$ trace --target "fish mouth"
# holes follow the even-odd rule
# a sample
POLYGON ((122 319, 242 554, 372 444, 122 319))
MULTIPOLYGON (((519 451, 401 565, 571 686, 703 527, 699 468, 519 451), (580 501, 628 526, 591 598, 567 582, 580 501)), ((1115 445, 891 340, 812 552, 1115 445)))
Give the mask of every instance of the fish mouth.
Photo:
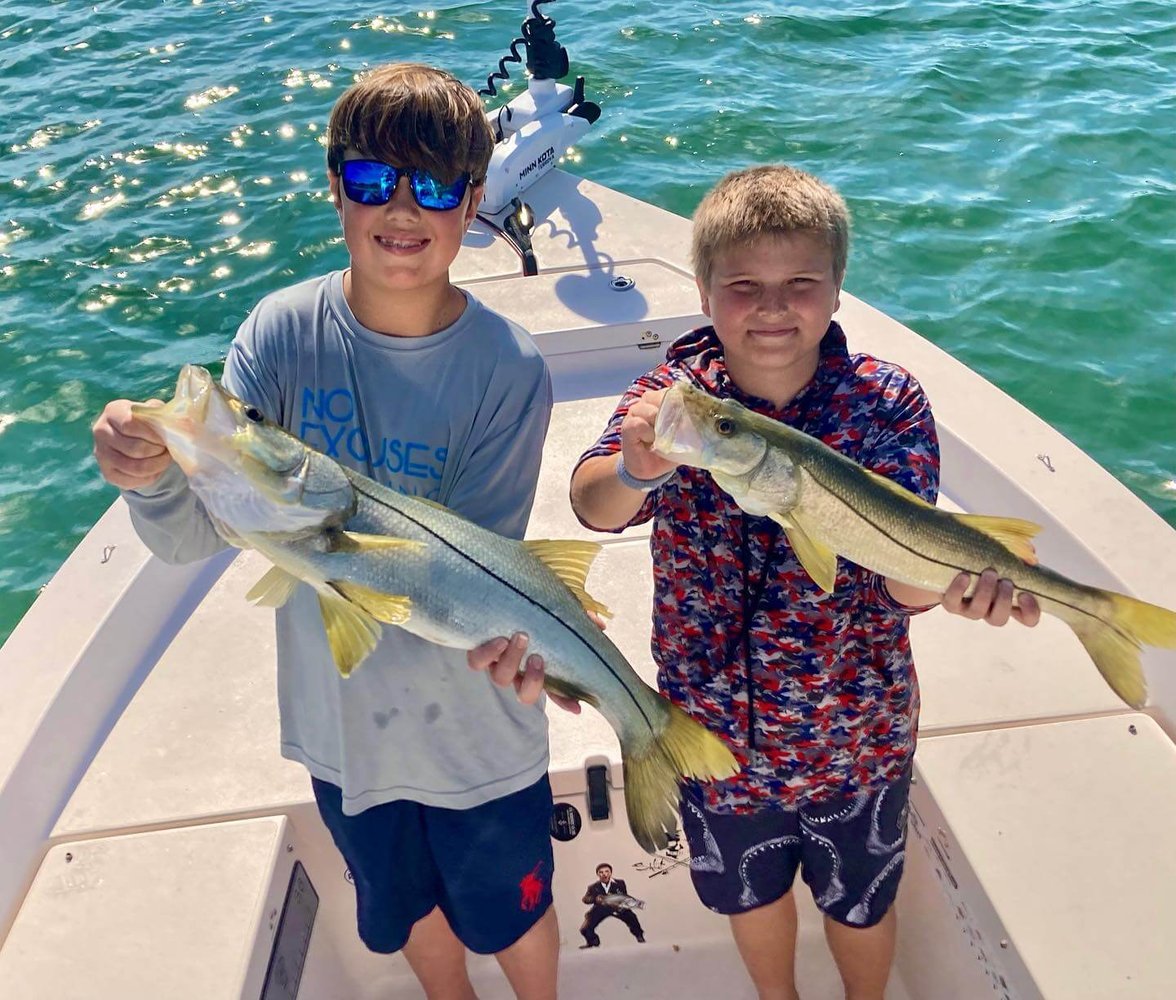
POLYGON ((196 424, 207 422, 210 404, 216 392, 215 382, 206 368, 186 363, 179 373, 172 402, 173 411, 176 417, 185 418, 196 424))
POLYGON ((703 440, 687 408, 684 390, 678 385, 668 390, 664 396, 655 422, 653 450, 667 459, 682 459, 690 457, 701 457, 703 450, 703 440))
POLYGON ((162 405, 157 402, 132 404, 131 411, 133 416, 152 426, 162 438, 172 457, 190 478, 198 466, 199 440, 205 438, 210 424, 216 423, 222 430, 232 431, 232 413, 227 405, 214 407, 216 401, 223 398, 210 373, 200 366, 185 364, 179 374, 172 399, 162 405))
POLYGON ((162 406, 143 403, 132 404, 132 415, 162 430, 169 425, 184 421, 196 424, 204 422, 208 413, 209 402, 213 391, 213 379, 207 369, 186 363, 179 373, 173 398, 162 406))
POLYGON ((191 415, 195 417, 202 417, 207 411, 208 402, 214 385, 211 374, 203 367, 185 363, 178 376, 174 401, 193 411, 191 415))

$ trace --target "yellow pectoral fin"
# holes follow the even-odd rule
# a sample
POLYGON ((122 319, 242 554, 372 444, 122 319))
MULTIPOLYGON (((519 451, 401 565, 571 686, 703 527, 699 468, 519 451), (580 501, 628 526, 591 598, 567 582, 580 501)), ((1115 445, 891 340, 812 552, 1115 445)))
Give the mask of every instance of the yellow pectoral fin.
POLYGON ((300 581, 296 577, 279 567, 275 566, 269 569, 246 594, 246 599, 260 606, 276 608, 282 607, 289 600, 300 581))
POLYGON ((398 595, 390 595, 356 583, 345 581, 331 581, 332 586, 352 602, 372 617, 387 624, 402 625, 411 617, 412 603, 410 597, 398 595))
POLYGON ((822 591, 829 593, 834 590, 837 576, 837 554, 826 545, 812 537, 795 515, 773 514, 767 515, 783 527, 788 541, 801 564, 822 591))
POLYGON ((341 675, 346 677, 374 650, 380 635, 380 626, 373 617, 350 603, 345 597, 319 592, 319 603, 329 646, 336 665, 341 675))
POLYGON ((1030 540, 1042 530, 1039 525, 1022 519, 974 514, 953 514, 957 520, 999 542, 1028 565, 1038 565, 1038 558, 1030 540))
POLYGON ((337 531, 334 537, 336 551, 356 552, 363 550, 383 550, 392 552, 399 551, 406 554, 418 552, 428 547, 424 542, 396 537, 344 531, 337 531))
POLYGON ((522 543, 525 549, 555 573, 573 593, 585 609, 609 618, 613 615, 608 608, 590 596, 586 590, 586 578, 594 558, 602 547, 600 543, 575 540, 527 540, 522 543))

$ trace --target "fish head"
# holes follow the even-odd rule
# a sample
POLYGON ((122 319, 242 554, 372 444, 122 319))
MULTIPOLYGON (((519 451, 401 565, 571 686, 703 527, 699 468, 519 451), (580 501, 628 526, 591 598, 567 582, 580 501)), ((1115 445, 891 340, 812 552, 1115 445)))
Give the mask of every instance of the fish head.
POLYGON ((163 405, 133 404, 131 413, 154 428, 211 516, 238 537, 254 533, 301 534, 319 527, 338 525, 355 511, 355 491, 342 468, 263 416, 259 410, 229 393, 202 367, 186 364, 179 373, 173 398, 163 405))
POLYGON ((719 399, 686 382, 678 382, 665 393, 656 419, 653 449, 667 459, 733 478, 744 477, 762 464, 769 443, 756 429, 748 411, 733 400, 719 399))

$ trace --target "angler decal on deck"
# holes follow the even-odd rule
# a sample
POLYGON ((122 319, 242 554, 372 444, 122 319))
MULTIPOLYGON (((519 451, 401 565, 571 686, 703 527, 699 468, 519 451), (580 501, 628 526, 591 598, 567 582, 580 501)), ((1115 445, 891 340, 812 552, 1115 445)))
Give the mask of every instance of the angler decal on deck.
POLYGON ((635 911, 646 909, 645 901, 630 895, 625 880, 615 876, 612 865, 606 861, 596 865, 595 874, 596 880, 588 885, 581 902, 589 908, 584 914, 579 931, 585 942, 581 949, 599 948, 603 944, 599 929, 606 921, 611 925, 613 920, 623 923, 638 943, 645 943, 645 929, 635 911))
POLYGON ((394 484, 402 493, 430 497, 437 492, 447 455, 447 448, 423 442, 384 437, 374 444, 369 441, 363 429, 354 425, 355 411, 354 399, 349 389, 341 388, 333 390, 303 390, 298 436, 330 457, 336 459, 350 458, 366 465, 374 472, 384 470, 390 475, 409 477, 427 481, 421 484, 394 484))

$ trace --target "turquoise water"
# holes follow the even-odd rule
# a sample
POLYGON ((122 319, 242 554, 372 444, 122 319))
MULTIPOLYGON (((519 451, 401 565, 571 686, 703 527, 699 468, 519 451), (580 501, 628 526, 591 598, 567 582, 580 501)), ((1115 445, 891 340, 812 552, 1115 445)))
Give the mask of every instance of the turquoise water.
MULTIPOLYGON (((842 189, 856 217, 847 289, 932 339, 1058 427, 1176 527, 1176 161, 1171 138, 1176 115, 1176 20, 1169 0, 726 3, 561 0, 547 8, 603 116, 565 167, 681 214, 689 214, 706 188, 727 170, 778 159, 815 171, 842 189)), ((527 13, 522 1, 463 4, 426 11, 399 4, 160 0, 6 2, 0 6, 0 399, 0 638, 6 636, 44 583, 113 498, 90 457, 89 425, 108 398, 161 393, 184 361, 215 362, 254 301, 275 288, 345 263, 325 190, 320 138, 331 104, 359 69, 401 58, 433 62, 480 87, 527 13)))

